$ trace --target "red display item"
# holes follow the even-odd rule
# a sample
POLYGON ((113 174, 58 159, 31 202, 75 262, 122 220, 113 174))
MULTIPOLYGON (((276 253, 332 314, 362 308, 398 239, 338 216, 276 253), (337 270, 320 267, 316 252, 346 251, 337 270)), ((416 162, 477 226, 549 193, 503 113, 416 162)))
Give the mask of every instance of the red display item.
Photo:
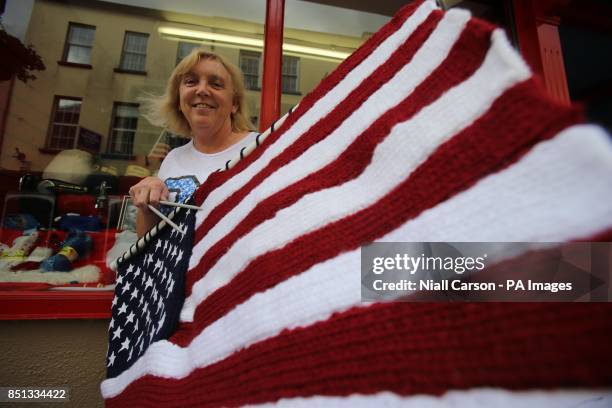
POLYGON ((114 293, 112 290, 103 291, 29 291, 25 290, 0 292, 0 320, 47 319, 71 318, 77 319, 110 318, 111 304, 114 293))
POLYGON ((96 197, 92 195, 76 194, 58 194, 56 201, 56 214, 60 214, 75 213, 83 216, 98 215, 99 210, 95 208, 96 197))

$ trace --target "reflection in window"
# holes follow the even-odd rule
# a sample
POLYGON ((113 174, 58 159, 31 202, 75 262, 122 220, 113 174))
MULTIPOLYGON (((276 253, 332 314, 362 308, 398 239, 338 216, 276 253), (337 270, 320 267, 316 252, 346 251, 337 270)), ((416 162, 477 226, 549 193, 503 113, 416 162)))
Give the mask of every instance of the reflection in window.
POLYGON ((141 72, 145 70, 147 44, 149 35, 144 33, 139 33, 126 31, 124 41, 121 59, 120 68, 125 70, 134 71, 139 71, 141 72))
POLYGON ((299 58, 291 56, 283 56, 282 67, 282 93, 299 93, 298 86, 299 58))
POLYGON ((182 41, 178 43, 177 57, 176 61, 176 65, 194 49, 198 48, 202 45, 198 43, 186 42, 182 42, 182 41))
POLYGON ((132 156, 134 138, 138 122, 138 104, 128 103, 120 103, 116 102, 114 105, 112 123, 111 135, 108 152, 111 154, 115 154, 128 156, 132 156))
POLYGON ((245 85, 246 89, 255 90, 260 90, 260 58, 261 54, 259 52, 240 50, 239 61, 240 68, 244 75, 245 85))
POLYGON ((74 23, 70 23, 64 49, 64 54, 62 60, 66 62, 84 64, 91 64, 91 53, 93 45, 93 41, 95 32, 95 26, 86 25, 74 23))
MULTIPOLYGON (((240 68, 244 75, 246 89, 255 90, 261 90, 261 53, 253 51, 240 50, 239 61, 240 68)), ((299 58, 291 56, 283 56, 282 63, 282 93, 299 93, 299 78, 298 74, 299 70, 299 58)))
POLYGON ((79 98, 59 97, 55 96, 54 105, 48 137, 47 147, 53 149, 72 149, 74 146, 79 123, 80 111, 82 100, 79 98))

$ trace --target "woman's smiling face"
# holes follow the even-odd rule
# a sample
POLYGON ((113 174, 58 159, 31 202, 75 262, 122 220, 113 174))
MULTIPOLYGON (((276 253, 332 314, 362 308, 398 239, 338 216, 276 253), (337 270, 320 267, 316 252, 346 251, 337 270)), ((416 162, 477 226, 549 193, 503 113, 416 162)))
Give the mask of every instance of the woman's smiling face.
POLYGON ((202 59, 188 72, 182 77, 179 92, 180 109, 188 122, 194 137, 201 135, 208 137, 212 137, 218 134, 232 131, 231 114, 236 112, 237 107, 234 103, 234 91, 230 74, 220 62, 213 59, 202 59))

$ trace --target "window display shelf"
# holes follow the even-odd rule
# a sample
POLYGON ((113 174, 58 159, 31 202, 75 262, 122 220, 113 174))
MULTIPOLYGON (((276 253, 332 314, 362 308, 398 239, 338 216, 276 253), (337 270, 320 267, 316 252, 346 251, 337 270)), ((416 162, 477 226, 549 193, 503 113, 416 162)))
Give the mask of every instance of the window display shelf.
POLYGON ((111 314, 111 304, 114 293, 112 289, 94 291, 70 291, 66 290, 48 291, 10 291, 0 292, 0 320, 25 320, 48 319, 109 319, 111 314))

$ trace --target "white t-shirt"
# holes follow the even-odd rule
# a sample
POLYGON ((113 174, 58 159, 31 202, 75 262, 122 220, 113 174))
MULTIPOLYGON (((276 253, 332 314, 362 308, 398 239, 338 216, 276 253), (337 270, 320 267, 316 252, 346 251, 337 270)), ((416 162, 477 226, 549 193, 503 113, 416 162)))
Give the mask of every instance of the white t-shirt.
POLYGON ((249 145, 254 142, 257 135, 257 132, 251 132, 237 143, 218 153, 208 154, 196 150, 193 144, 193 139, 183 146, 172 149, 164 159, 158 172, 158 176, 167 186, 170 192, 170 200, 177 202, 184 202, 207 178, 210 174, 218 169, 224 169, 227 162, 239 156, 242 148, 249 145))

